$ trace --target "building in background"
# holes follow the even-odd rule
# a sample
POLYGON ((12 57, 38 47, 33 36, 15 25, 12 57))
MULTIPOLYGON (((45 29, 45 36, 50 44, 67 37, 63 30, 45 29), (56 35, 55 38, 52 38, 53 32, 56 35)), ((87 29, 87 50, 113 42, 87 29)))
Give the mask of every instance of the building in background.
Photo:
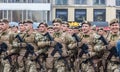
POLYGON ((91 21, 93 23, 91 24, 96 24, 96 26, 100 26, 102 25, 107 26, 104 24, 108 24, 109 21, 114 18, 118 18, 120 22, 120 0, 52 0, 53 4, 52 2, 52 19, 57 18, 55 17, 59 18, 63 18, 61 19, 65 21, 70 21, 83 22, 85 20, 91 21))
POLYGON ((50 21, 51 17, 50 19, 51 15, 49 14, 51 14, 50 9, 51 11, 51 5, 50 0, 0 0, 0 19, 5 18, 9 19, 11 22, 17 22, 22 21, 26 19, 31 19, 35 22, 44 22, 42 21, 46 22, 50 21))
POLYGON ((96 26, 107 26, 106 23, 107 25, 109 21, 114 18, 118 18, 120 22, 120 0, 0 0, 0 19, 5 18, 9 19, 12 22, 17 22, 22 21, 26 19, 31 19, 35 22, 43 22, 51 23, 51 21, 55 18, 60 18, 64 21, 68 21, 83 22, 85 20, 91 21, 93 23, 91 24, 96 24, 96 26))

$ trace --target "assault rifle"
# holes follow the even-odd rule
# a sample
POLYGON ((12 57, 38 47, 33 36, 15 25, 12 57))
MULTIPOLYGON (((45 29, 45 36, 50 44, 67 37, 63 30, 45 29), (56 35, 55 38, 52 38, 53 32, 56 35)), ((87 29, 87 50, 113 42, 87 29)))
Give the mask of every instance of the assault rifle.
MULTIPOLYGON (((37 56, 34 51, 34 47, 30 44, 26 43, 26 50, 25 54, 23 58, 24 65, 25 65, 25 61, 24 58, 27 58, 29 54, 34 55, 37 57, 37 56)), ((16 38, 20 41, 18 42, 24 42, 22 38, 21 38, 19 34, 17 34, 15 38, 16 38)), ((38 64, 41 66, 39 67, 42 67, 39 60, 39 59, 34 60, 39 63, 38 64)))
POLYGON ((4 42, 0 44, 0 55, 3 51, 4 53, 5 51, 7 56, 6 56, 2 59, 4 60, 8 59, 8 61, 11 66, 10 71, 14 72, 15 71, 15 67, 12 63, 12 58, 11 57, 12 55, 16 55, 16 53, 15 53, 8 55, 8 53, 6 52, 8 47, 6 43, 5 44, 4 42))
MULTIPOLYGON (((64 64, 67 65, 69 71, 70 69, 69 65, 66 59, 64 59, 66 58, 62 56, 62 43, 61 45, 58 41, 54 47, 54 50, 52 51, 51 56, 54 56, 56 52, 58 52, 60 56, 61 57, 57 60, 63 59, 64 60, 64 64)), ((48 32, 43 36, 46 36, 50 41, 54 41, 54 38, 52 37, 51 36, 48 32)))

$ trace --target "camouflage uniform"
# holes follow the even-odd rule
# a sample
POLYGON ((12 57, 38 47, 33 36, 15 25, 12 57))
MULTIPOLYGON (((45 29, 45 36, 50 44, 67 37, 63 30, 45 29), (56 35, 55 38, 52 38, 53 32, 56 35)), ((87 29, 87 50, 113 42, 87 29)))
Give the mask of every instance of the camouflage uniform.
MULTIPOLYGON (((107 68, 108 72, 119 72, 119 64, 120 66, 119 62, 119 58, 116 56, 114 54, 110 60, 108 60, 108 63, 107 68)), ((110 46, 111 44, 115 46, 116 43, 120 36, 119 37, 120 34, 114 35, 113 34, 109 34, 109 37, 107 38, 110 46)), ((109 51, 108 54, 105 56, 108 56, 109 55, 109 51)), ((112 46, 108 47, 111 48, 111 47, 112 46)), ((108 57, 106 57, 106 58, 107 58, 108 57)))
POLYGON ((71 30, 71 37, 72 41, 71 42, 68 46, 68 52, 70 59, 69 58, 70 62, 70 63, 72 70, 71 68, 71 72, 79 72, 77 70, 79 69, 76 67, 80 67, 78 65, 79 62, 77 60, 79 47, 80 47, 82 43, 81 44, 81 40, 80 37, 76 34, 73 29, 75 28, 73 27, 70 28, 73 30, 72 32, 71 30), (77 39, 76 40, 76 38, 77 38, 77 39))
MULTIPOLYGON (((53 36, 55 41, 61 43, 63 47, 62 48, 62 52, 63 50, 62 55, 67 61, 69 60, 67 58, 69 57, 68 46, 72 41, 72 37, 68 34, 67 33, 55 32, 53 36)), ((68 70, 68 65, 66 65, 70 63, 69 62, 66 64, 64 64, 64 60, 58 60, 58 59, 60 56, 58 52, 56 52, 56 54, 54 56, 54 62, 55 60, 54 66, 56 70, 57 68, 57 72, 67 72, 68 70)))
POLYGON ((119 57, 117 55, 116 47, 116 43, 119 39, 120 37, 119 28, 119 24, 117 19, 113 19, 112 21, 111 19, 110 25, 111 31, 108 35, 107 37, 108 43, 107 49, 106 50, 104 56, 107 62, 106 65, 107 63, 107 72, 119 72, 119 65, 120 65, 119 61, 119 57), (116 29, 118 30, 113 30, 116 29), (115 27, 117 28, 114 28, 115 27), (115 31, 115 32, 114 33, 114 31, 115 31), (111 54, 113 55, 110 55, 111 54))
MULTIPOLYGON (((80 49, 78 51, 78 59, 76 60, 76 64, 79 66, 80 63, 80 66, 81 71, 86 72, 93 72, 97 69, 94 69, 98 66, 99 58, 95 58, 98 56, 99 56, 99 52, 103 49, 102 46, 104 44, 95 37, 96 36, 98 35, 95 33, 91 33, 90 29, 89 32, 87 34, 83 32, 84 33, 79 33, 78 36, 79 36, 81 40, 82 41, 78 43, 78 47, 80 47, 80 49), (82 50, 84 44, 86 44, 88 47, 89 48, 85 51, 83 51, 83 48, 82 50), (80 56, 80 61, 79 59, 80 56), (81 53, 83 52, 83 54, 81 53)), ((88 22, 84 22, 82 23, 90 26, 91 24, 88 22)), ((80 67, 75 67, 77 68, 76 71, 77 72, 78 72, 79 68, 80 67)))
POLYGON ((51 44, 49 38, 46 36, 43 35, 45 34, 37 33, 35 38, 37 42, 38 48, 38 52, 37 50, 36 54, 41 56, 38 58, 41 59, 41 64, 44 70, 46 71, 46 68, 49 72, 49 68, 51 71, 53 67, 53 57, 51 57, 51 53, 50 55, 51 49, 54 50, 49 46, 53 45, 51 44), (42 55, 43 55, 43 56, 42 57, 42 55), (46 58, 46 56, 47 56, 47 57, 46 58))
MULTIPOLYGON (((0 43, 1 43, 5 42, 3 43, 7 44, 7 48, 8 46, 7 51, 9 51, 11 49, 10 38, 9 39, 10 34, 9 30, 10 31, 8 28, 3 31, 2 29, 2 32, 0 34, 0 43)), ((9 72, 9 71, 11 67, 9 62, 7 61, 9 60, 3 60, 4 56, 5 58, 6 53, 5 52, 1 54, 1 64, 3 68, 1 68, 1 72, 9 72)), ((7 25, 10 26, 8 25, 9 21, 5 19, 2 19, 1 22, 2 24, 1 25, 5 24, 7 25)), ((6 25, 2 26, 3 27, 6 25)))
MULTIPOLYGON (((7 44, 8 48, 8 51, 11 47, 11 45, 9 43, 9 35, 10 35, 8 31, 4 32, 3 32, 1 36, 1 41, 5 42, 7 44)), ((8 61, 6 60, 2 60, 3 65, 4 67, 4 71, 2 72, 9 72, 10 68, 10 65, 8 61)), ((3 55, 7 55, 5 53, 3 55)), ((3 56, 3 57, 4 57, 5 56, 3 56)))
MULTIPOLYGON (((104 57, 103 58, 104 52, 105 49, 106 51, 106 47, 102 40, 99 38, 102 36, 103 37, 105 36, 100 35, 96 34, 97 35, 94 35, 93 43, 94 45, 93 49, 96 55, 95 55, 93 59, 95 62, 97 72, 103 72, 103 66, 102 62, 104 57)), ((103 39, 107 40, 105 38, 103 39)))
POLYGON ((25 32, 26 33, 19 33, 19 37, 20 36, 23 40, 23 42, 20 42, 18 38, 15 38, 17 34, 13 34, 10 36, 13 41, 12 42, 12 46, 13 46, 11 50, 10 49, 10 54, 15 53, 19 53, 18 62, 19 66, 19 70, 18 68, 17 72, 24 72, 22 71, 31 72, 36 72, 36 65, 34 61, 31 60, 35 57, 33 57, 34 55, 29 54, 27 58, 24 57, 24 56, 26 52, 26 43, 27 43, 33 46, 34 47, 34 51, 36 51, 37 46, 36 46, 34 38, 35 37, 35 33, 33 33, 29 34, 25 32))
POLYGON ((91 64, 89 63, 91 62, 83 63, 82 62, 83 61, 84 61, 89 58, 95 55, 95 52, 93 52, 93 47, 91 43, 92 43, 92 36, 91 38, 92 34, 88 35, 84 35, 83 33, 82 42, 85 42, 88 46, 89 47, 88 51, 90 55, 90 57, 87 52, 87 54, 83 54, 81 58, 81 62, 80 62, 81 64, 81 70, 84 72, 89 72, 87 71, 92 72, 94 72, 94 70, 91 64), (86 40, 87 40, 87 41, 86 42, 86 40))
MULTIPOLYGON (((27 66, 26 69, 27 67, 27 72, 37 72, 36 68, 37 70, 36 66, 35 61, 31 61, 34 59, 35 54, 31 55, 29 55, 26 62, 27 66)), ((30 34, 28 34, 24 37, 24 41, 29 44, 33 46, 34 48, 35 53, 37 50, 37 46, 35 42, 35 32, 34 32, 30 34)))

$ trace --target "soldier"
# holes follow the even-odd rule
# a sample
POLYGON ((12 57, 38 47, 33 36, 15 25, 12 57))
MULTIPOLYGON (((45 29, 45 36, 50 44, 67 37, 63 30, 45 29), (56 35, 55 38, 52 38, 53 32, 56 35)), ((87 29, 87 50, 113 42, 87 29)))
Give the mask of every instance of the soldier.
MULTIPOLYGON (((1 32, 0 35, 0 44, 4 43, 8 46, 7 47, 8 52, 11 48, 10 39, 9 37, 10 33, 9 30, 10 32, 9 27, 9 21, 6 19, 2 19, 0 25, 1 32)), ((7 60, 3 60, 1 61, 3 66, 4 66, 4 68, 2 72, 9 72, 11 67, 9 62, 7 60)), ((3 52, 2 57, 5 57, 3 56, 7 54, 4 53, 3 52)))
POLYGON ((21 33, 24 33, 25 31, 26 30, 24 25, 23 22, 19 22, 19 29, 21 33))
POLYGON ((69 69, 70 71, 70 69, 67 59, 69 54, 68 53, 68 45, 71 43, 72 39, 70 35, 66 32, 63 33, 61 30, 61 28, 62 20, 58 18, 57 18, 52 21, 54 30, 55 31, 53 35, 55 41, 61 44, 62 44, 62 53, 60 56, 60 49, 59 52, 57 51, 54 56, 54 70, 57 72, 67 72, 69 69), (61 57, 60 59, 58 58, 61 57))
POLYGON ((117 53, 116 49, 116 45, 117 39, 118 41, 120 37, 119 30, 119 23, 117 19, 113 19, 112 21, 111 19, 110 26, 110 31, 111 31, 108 37, 107 38, 107 39, 109 43, 108 47, 107 47, 109 51, 105 53, 106 58, 107 60, 106 59, 107 63, 106 62, 107 66, 106 64, 107 67, 107 72, 119 72, 119 68, 120 62, 119 64, 119 59, 116 53, 117 53))
POLYGON ((51 36, 53 36, 54 30, 52 26, 49 26, 47 29, 51 36))
MULTIPOLYGON (((25 27, 27 32, 26 33, 24 37, 24 43, 25 41, 27 45, 30 46, 32 46, 35 52, 36 52, 38 47, 37 46, 35 42, 35 36, 36 32, 34 32, 32 24, 34 23, 30 20, 27 20, 23 22, 23 23, 25 27), (28 45, 28 44, 29 44, 30 45, 28 45)), ((28 72, 37 72, 36 67, 36 65, 34 61, 30 61, 32 60, 32 57, 33 59, 35 55, 36 56, 34 52, 31 54, 29 54, 27 60, 29 60, 25 62, 27 62, 27 66, 28 72)))
POLYGON ((68 31, 69 26, 68 22, 63 21, 61 27, 62 31, 64 32, 68 31))
MULTIPOLYGON (((97 68, 97 63, 99 62, 99 58, 97 58, 98 55, 99 57, 98 52, 101 52, 103 49, 103 47, 96 48, 97 45, 98 47, 99 40, 98 39, 100 36, 95 33, 91 33, 92 31, 91 30, 91 26, 90 22, 86 21, 82 23, 82 33, 79 33, 78 36, 80 37, 80 41, 76 42, 78 43, 74 42, 76 43, 69 46, 70 48, 74 48, 77 47, 78 49, 78 57, 77 61, 75 65, 78 66, 75 68, 77 68, 75 72, 78 72, 79 70, 79 65, 80 63, 80 67, 81 71, 85 72, 89 72, 87 71, 92 72, 97 71, 99 70, 95 68, 97 68), (96 42, 97 40, 98 42, 96 42)), ((101 44, 100 45, 101 46, 104 44, 102 43, 104 42, 100 41, 101 44)))
POLYGON ((18 33, 18 26, 15 26, 15 25, 11 27, 11 31, 15 33, 18 33))
POLYGON ((68 50, 69 54, 70 59, 69 59, 71 67, 71 72, 79 72, 75 70, 78 68, 76 68, 77 66, 77 62, 76 61, 78 53, 78 49, 79 51, 78 47, 79 49, 78 43, 80 46, 79 42, 80 44, 80 39, 77 34, 77 32, 73 29, 76 27, 72 27, 68 29, 71 29, 69 35, 70 33, 73 41, 74 42, 71 42, 68 46, 69 52, 68 50), (75 46, 75 47, 74 48, 74 46, 75 46))
POLYGON ((99 35, 103 35, 104 33, 104 31, 102 27, 98 29, 97 32, 99 35))
POLYGON ((44 69, 44 71, 50 72, 54 71, 52 70, 53 68, 53 57, 51 55, 51 51, 53 50, 52 45, 55 43, 52 39, 51 41, 52 37, 48 32, 47 27, 48 27, 47 23, 43 22, 41 22, 38 27, 39 28, 39 32, 41 33, 36 34, 36 38, 35 36, 38 46, 39 49, 38 50, 36 53, 40 58, 41 62, 41 69, 44 69))
POLYGON ((69 27, 68 31, 67 31, 71 36, 74 32, 73 27, 69 27))
POLYGON ((79 34, 80 33, 79 28, 80 27, 74 27, 73 29, 76 34, 79 34))
POLYGON ((31 20, 27 20, 23 22, 23 24, 19 23, 21 26, 21 30, 19 31, 23 31, 17 34, 12 35, 11 38, 13 40, 12 43, 13 48, 10 52, 11 54, 14 53, 19 53, 20 55, 18 58, 19 67, 18 72, 24 72, 22 71, 29 72, 37 72, 35 61, 33 61, 33 58, 36 56, 34 52, 35 51, 37 50, 37 46, 35 42, 35 33, 32 26, 33 22, 31 20), (26 31, 25 33, 24 28, 25 26, 26 31), (24 24, 24 26, 22 25, 24 24))

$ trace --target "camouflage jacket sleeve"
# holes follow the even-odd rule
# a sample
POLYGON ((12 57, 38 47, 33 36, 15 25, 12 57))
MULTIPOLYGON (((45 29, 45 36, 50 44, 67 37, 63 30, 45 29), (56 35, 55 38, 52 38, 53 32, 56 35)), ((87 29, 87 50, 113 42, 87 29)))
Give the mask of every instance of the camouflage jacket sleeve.
POLYGON ((35 37, 35 40, 38 47, 43 48, 47 46, 54 46, 55 42, 54 41, 50 41, 45 37, 41 34, 39 33, 37 33, 35 37))
MULTIPOLYGON (((82 45, 82 42, 78 42, 71 36, 70 35, 71 41, 68 46, 69 49, 73 49, 79 47, 83 46, 82 45)), ((81 39, 81 35, 80 34, 76 35, 81 39)))

